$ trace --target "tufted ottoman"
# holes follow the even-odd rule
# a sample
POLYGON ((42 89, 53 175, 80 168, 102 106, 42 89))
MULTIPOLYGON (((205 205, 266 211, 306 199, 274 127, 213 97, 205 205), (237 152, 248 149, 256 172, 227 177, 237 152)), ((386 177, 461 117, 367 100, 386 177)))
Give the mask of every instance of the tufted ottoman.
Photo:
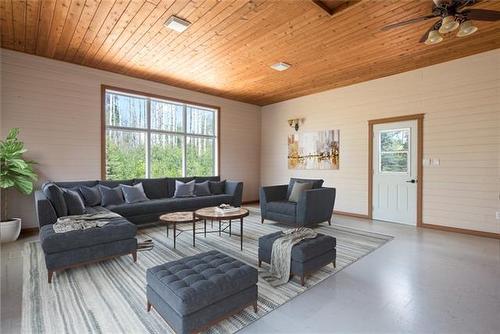
POLYGON ((252 305, 257 313, 257 286, 258 274, 256 269, 218 251, 211 251, 170 262, 147 269, 146 275, 147 285, 147 307, 149 311, 152 305, 177 333, 187 333, 196 332, 206 329, 217 322, 252 305))
MULTIPOLYGON (((301 276, 301 285, 305 284, 304 280, 306 276, 328 264, 332 263, 335 268, 336 261, 336 240, 334 237, 325 235, 318 233, 316 237, 311 239, 306 239, 293 246, 292 250, 291 269, 291 274, 301 276)), ((273 242, 282 235, 281 231, 263 236, 259 238, 259 248, 258 250, 259 268, 262 262, 271 263, 271 255, 273 242)))

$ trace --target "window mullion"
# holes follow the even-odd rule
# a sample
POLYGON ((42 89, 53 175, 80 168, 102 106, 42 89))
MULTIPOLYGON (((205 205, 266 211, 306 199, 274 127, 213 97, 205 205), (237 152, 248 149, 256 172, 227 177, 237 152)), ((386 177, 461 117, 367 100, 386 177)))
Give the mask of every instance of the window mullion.
POLYGON ((152 165, 151 158, 151 150, 152 152, 151 145, 151 100, 149 97, 147 100, 147 124, 146 145, 146 178, 150 178, 151 176, 152 165))
POLYGON ((185 103, 183 106, 183 150, 182 159, 183 157, 182 170, 182 176, 185 177, 187 176, 187 151, 186 153, 187 145, 187 107, 185 103))

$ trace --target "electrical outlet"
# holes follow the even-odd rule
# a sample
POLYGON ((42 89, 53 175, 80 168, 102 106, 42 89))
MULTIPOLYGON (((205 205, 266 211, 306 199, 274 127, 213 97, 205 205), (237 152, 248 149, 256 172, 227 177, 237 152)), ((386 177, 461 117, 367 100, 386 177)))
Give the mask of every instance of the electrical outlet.
POLYGON ((500 211, 497 211, 496 214, 496 219, 499 220, 500 220, 500 211))

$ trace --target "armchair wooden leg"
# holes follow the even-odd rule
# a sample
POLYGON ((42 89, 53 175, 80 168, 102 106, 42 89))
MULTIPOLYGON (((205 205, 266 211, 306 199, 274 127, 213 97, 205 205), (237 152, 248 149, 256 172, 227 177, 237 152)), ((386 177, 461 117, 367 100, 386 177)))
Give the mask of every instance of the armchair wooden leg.
POLYGON ((261 218, 261 224, 265 223, 264 222, 264 218, 261 218))
POLYGON ((336 261, 335 259, 332 263, 334 268, 336 268, 336 261))
POLYGON ((134 263, 137 262, 137 251, 134 251, 131 253, 133 260, 134 263))
POLYGON ((148 300, 147 305, 147 312, 150 312, 151 308, 151 306, 152 306, 150 302, 148 300))
POLYGON ((258 312, 257 301, 253 304, 254 313, 257 313, 258 312))
POLYGON ((54 272, 52 271, 48 271, 48 283, 51 284, 53 275, 54 272))
POLYGON ((258 267, 261 267, 262 262, 263 261, 259 259, 258 262, 258 267))
POLYGON ((328 220, 328 225, 332 226, 331 225, 331 219, 328 220))
POLYGON ((301 285, 304 286, 305 286, 305 276, 301 276, 301 285))

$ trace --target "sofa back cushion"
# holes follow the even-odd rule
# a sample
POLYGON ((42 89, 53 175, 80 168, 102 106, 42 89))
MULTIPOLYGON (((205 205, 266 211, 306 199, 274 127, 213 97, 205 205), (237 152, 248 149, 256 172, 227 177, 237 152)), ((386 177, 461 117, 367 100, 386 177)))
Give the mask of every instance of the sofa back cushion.
POLYGON ((115 188, 122 184, 125 185, 132 185, 134 184, 134 180, 133 179, 130 179, 126 180, 103 180, 99 181, 99 184, 109 188, 115 188))
POLYGON ((78 188, 74 188, 72 189, 63 189, 63 194, 65 202, 67 207, 68 215, 80 215, 84 213, 85 211, 85 205, 83 200, 79 192, 78 188))
POLYGON ((293 188, 294 183, 298 181, 298 182, 305 183, 312 183, 312 189, 316 189, 321 188, 324 182, 324 180, 322 179, 309 179, 295 178, 291 178, 289 182, 289 183, 287 191, 287 198, 289 198, 293 188))
POLYGON ((133 186, 123 185, 121 185, 122 192, 126 203, 134 203, 141 202, 149 200, 144 191, 142 183, 138 183, 133 186))
POLYGON ((81 186, 84 186, 91 187, 95 186, 100 182, 96 180, 90 180, 88 181, 71 181, 55 182, 59 187, 69 189, 77 188, 81 186))
POLYGON ((194 180, 194 177, 181 177, 177 178, 167 178, 168 190, 168 197, 174 197, 175 192, 176 188, 176 180, 185 183, 189 182, 194 180))
POLYGON ((211 195, 211 192, 209 186, 209 181, 205 181, 200 183, 195 183, 195 185, 194 192, 196 196, 207 196, 211 195))
POLYGON ((84 200, 86 206, 97 206, 101 204, 101 195, 98 184, 97 186, 90 187, 86 186, 81 186, 79 187, 80 193, 81 193, 84 200))
POLYGON ((156 178, 148 179, 144 178, 142 179, 134 179, 134 184, 142 183, 145 195, 150 199, 158 199, 165 198, 169 197, 169 192, 167 178, 156 178))
POLYGON ((45 195, 51 202, 55 210, 57 217, 66 216, 68 211, 67 208, 63 193, 63 190, 59 186, 52 182, 47 182, 42 185, 42 190, 45 195))

